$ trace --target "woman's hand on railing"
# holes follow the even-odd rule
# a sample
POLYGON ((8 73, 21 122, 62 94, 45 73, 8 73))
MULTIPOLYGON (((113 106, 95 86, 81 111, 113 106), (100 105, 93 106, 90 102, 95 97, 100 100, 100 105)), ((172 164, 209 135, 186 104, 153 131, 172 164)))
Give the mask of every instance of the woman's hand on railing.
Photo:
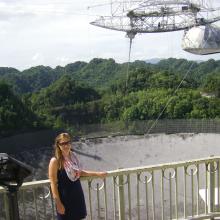
POLYGON ((107 172, 97 172, 97 176, 101 178, 105 178, 107 176, 107 172))
POLYGON ((81 170, 81 176, 88 176, 86 177, 90 176, 89 177, 93 176, 94 177, 105 178, 107 176, 107 172, 99 172, 95 171, 81 170))

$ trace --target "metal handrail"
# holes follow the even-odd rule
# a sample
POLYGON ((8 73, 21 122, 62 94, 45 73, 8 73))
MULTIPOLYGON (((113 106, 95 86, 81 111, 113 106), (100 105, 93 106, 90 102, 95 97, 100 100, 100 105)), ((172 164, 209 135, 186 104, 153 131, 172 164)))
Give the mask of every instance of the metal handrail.
MULTIPOLYGON (((149 166, 145 166, 132 168, 126 168, 109 171, 101 188, 99 183, 96 184, 97 187, 92 187, 92 181, 96 181, 99 177, 81 177, 81 179, 86 198, 89 220, 100 218, 109 219, 131 219, 134 214, 138 219, 142 219, 143 214, 148 219, 204 219, 204 216, 220 216, 220 186, 220 171, 219 167, 220 163, 220 156, 213 156, 206 158, 167 163, 149 166), (204 201, 200 195, 201 188, 205 192, 204 201), (150 177, 140 177, 147 173, 150 177), (162 214, 158 217, 158 213, 162 214), (125 203, 126 199, 129 202, 125 203), (96 211, 96 204, 98 208, 96 211)), ((40 181, 26 182, 19 188, 19 206, 22 219, 29 219, 31 214, 28 208, 30 205, 35 219, 55 219, 55 206, 51 195, 45 192, 45 186, 50 191, 50 184, 49 180, 42 180, 40 181)), ((0 200, 4 200, 4 207, 7 207, 7 202, 5 199, 5 189, 0 186, 0 200)), ((0 216, 0 220, 6 218, 7 215, 6 211, 0 216)))

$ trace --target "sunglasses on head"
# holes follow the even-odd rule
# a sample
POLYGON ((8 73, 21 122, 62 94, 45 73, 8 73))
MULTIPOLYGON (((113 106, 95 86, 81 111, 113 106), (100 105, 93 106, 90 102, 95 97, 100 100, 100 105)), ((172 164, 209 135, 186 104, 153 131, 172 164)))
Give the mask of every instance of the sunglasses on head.
POLYGON ((67 142, 60 142, 59 145, 62 146, 68 145, 72 142, 68 141, 65 141, 67 142))

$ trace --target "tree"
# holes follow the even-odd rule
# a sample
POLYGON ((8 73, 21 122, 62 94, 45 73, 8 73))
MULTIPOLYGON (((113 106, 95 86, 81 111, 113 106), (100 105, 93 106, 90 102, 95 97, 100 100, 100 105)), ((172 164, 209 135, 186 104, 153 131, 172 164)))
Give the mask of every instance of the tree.
POLYGON ((20 98, 15 95, 14 95, 9 86, 3 82, 0 82, 0 104, 1 102, 0 109, 0 136, 3 136, 11 134, 15 132, 19 132, 23 131, 42 127, 42 123, 41 123, 36 115, 28 109, 28 107, 23 104, 20 98))
POLYGON ((203 89, 206 93, 207 92, 214 93, 219 99, 220 97, 220 73, 216 74, 212 74, 208 75, 205 81, 204 80, 203 89))

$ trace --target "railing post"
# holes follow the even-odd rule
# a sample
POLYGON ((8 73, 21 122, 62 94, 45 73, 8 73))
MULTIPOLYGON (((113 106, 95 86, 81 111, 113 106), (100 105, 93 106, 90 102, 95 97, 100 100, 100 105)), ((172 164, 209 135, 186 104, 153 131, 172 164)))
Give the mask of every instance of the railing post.
POLYGON ((119 220, 124 220, 125 218, 125 205, 124 200, 125 202, 124 197, 124 186, 123 179, 123 175, 119 175, 119 180, 118 193, 119 209, 119 220))
POLYGON ((4 200, 5 210, 6 220, 10 220, 9 206, 9 204, 8 199, 6 193, 4 193, 4 200))
POLYGON ((208 212, 210 213, 214 211, 215 197, 215 167, 214 162, 210 162, 209 165, 210 165, 209 169, 207 165, 208 177, 208 204, 207 203, 208 207, 208 212))

